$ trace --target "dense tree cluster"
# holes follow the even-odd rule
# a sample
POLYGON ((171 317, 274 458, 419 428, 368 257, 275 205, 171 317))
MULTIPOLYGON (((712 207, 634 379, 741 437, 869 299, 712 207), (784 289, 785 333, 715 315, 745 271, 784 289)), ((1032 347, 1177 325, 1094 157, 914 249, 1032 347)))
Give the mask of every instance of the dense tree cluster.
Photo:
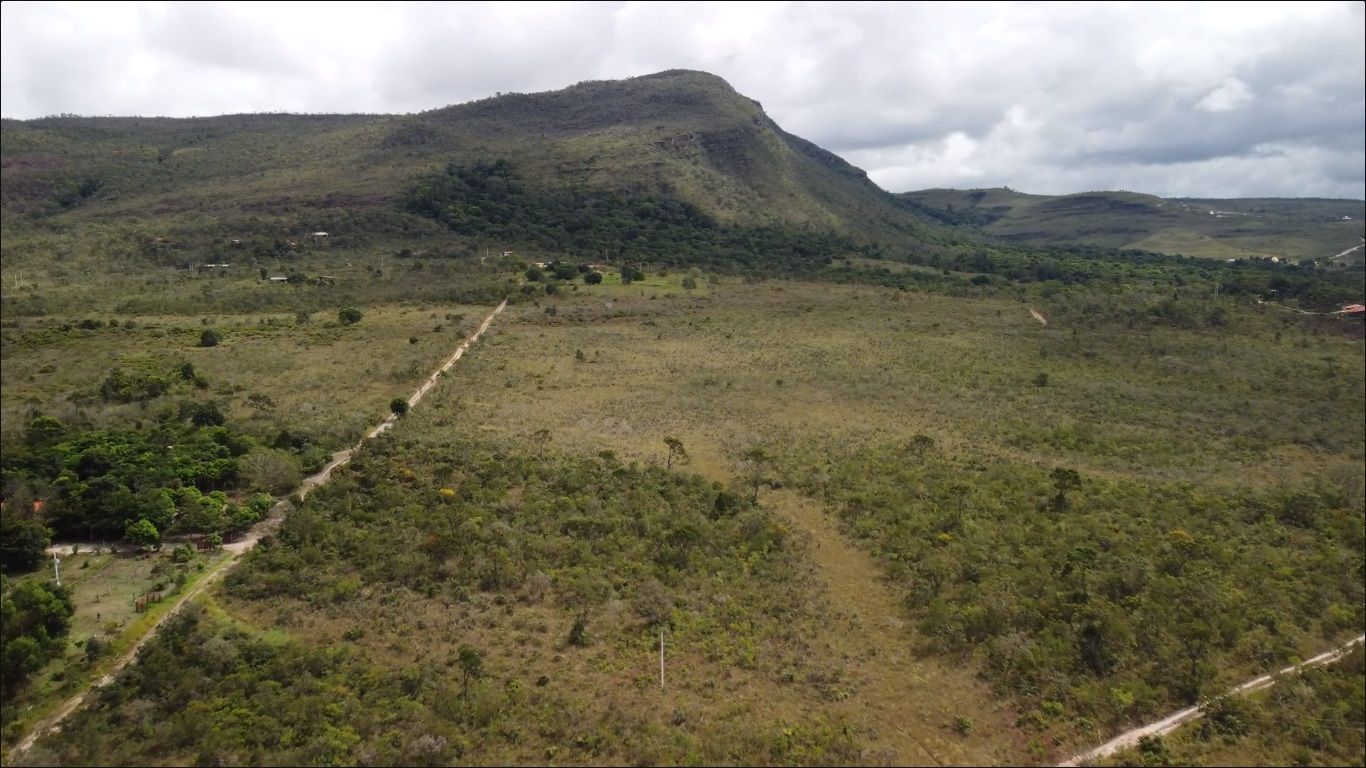
MULTIPOLYGON (((217 409, 201 404, 190 404, 179 412, 171 411, 149 430, 111 429, 69 429, 50 417, 34 417, 22 439, 6 447, 2 465, 7 498, 42 498, 42 522, 59 536, 83 539, 120 539, 144 520, 159 534, 170 532, 230 532, 243 530, 264 516, 273 502, 269 494, 258 494, 242 503, 233 503, 226 492, 265 484, 259 465, 270 460, 278 450, 264 447, 222 425, 217 409)), ((296 459, 289 485, 298 480, 299 467, 296 459)), ((147 539, 145 526, 137 529, 142 540, 147 539)), ((7 512, 7 521, 19 511, 7 512)), ((28 530, 16 522, 13 529, 28 530)), ((14 562, 28 562, 21 555, 14 562)))
POLYGON ((33 673, 44 666, 49 658, 62 652, 74 610, 68 592, 63 588, 37 578, 24 579, 12 585, 5 576, 0 576, 0 691, 8 700, 33 673))
POLYGON ((686 203, 668 198, 586 189, 539 190, 522 183, 506 160, 462 166, 451 164, 445 172, 424 177, 408 193, 403 204, 406 211, 439 220, 456 232, 468 236, 487 237, 580 258, 643 259, 671 265, 708 265, 737 269, 761 269, 781 273, 793 264, 821 265, 832 256, 861 251, 851 240, 832 232, 779 226, 751 227, 722 226, 686 203))

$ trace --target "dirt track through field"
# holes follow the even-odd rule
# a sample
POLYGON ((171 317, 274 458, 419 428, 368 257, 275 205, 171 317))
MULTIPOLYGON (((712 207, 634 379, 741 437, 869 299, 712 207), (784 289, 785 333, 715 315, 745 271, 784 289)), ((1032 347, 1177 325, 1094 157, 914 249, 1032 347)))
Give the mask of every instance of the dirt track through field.
MULTIPOLYGON (((1064 767, 1085 765, 1112 755, 1121 750, 1136 746, 1142 737, 1165 735, 1183 724, 1197 719, 1203 715, 1199 707, 1190 707, 1172 714, 1160 720, 1123 733, 1102 745, 1086 752, 1079 754, 1060 764, 1064 767)), ((1333 663, 1344 657, 1352 648, 1366 640, 1366 636, 1359 636, 1344 645, 1314 657, 1306 661, 1280 670, 1276 675, 1288 675, 1304 668, 1333 663)), ((1276 681, 1276 677, 1268 674, 1250 680, 1228 691, 1226 695, 1243 695, 1272 686, 1276 681)))
POLYGON ((848 542, 819 504, 790 491, 769 491, 760 501, 809 537, 809 549, 832 606, 848 618, 845 626, 832 626, 825 639, 854 662, 849 667, 860 683, 857 695, 830 706, 852 724, 872 734, 872 762, 925 766, 1006 764, 1020 761, 1020 755, 1005 748, 999 736, 1011 726, 1004 710, 986 688, 969 670, 953 669, 947 661, 913 656, 913 634, 900 618, 905 612, 871 557, 848 542), (966 737, 952 730, 953 717, 959 714, 975 719, 974 732, 966 737))
MULTIPOLYGON (((52 714, 40 721, 32 730, 7 756, 7 764, 29 749, 42 736, 58 730, 62 722, 82 705, 89 694, 111 683, 118 672, 135 660, 140 650, 173 615, 210 585, 224 576, 231 567, 265 535, 274 530, 282 520, 286 502, 279 502, 269 517, 254 527, 243 538, 222 547, 232 555, 206 574, 187 592, 172 597, 176 602, 110 667, 109 671, 88 689, 64 701, 52 714)), ((365 442, 384 433, 396 423, 398 415, 392 414, 369 432, 353 447, 333 454, 332 458, 322 470, 302 480, 297 494, 302 498, 314 489, 327 482, 334 470, 346 464, 365 442)), ((496 316, 507 307, 505 299, 483 321, 476 330, 407 400, 410 408, 416 405, 446 371, 452 367, 489 327, 496 316)))

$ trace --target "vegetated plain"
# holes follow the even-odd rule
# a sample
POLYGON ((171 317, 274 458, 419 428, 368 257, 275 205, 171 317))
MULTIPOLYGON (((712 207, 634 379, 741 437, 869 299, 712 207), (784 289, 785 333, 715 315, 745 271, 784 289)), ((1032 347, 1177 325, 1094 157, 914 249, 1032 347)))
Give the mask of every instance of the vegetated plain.
POLYGON ((1091 192, 1056 196, 1028 194, 1005 188, 966 190, 935 189, 904 193, 899 199, 913 208, 942 222, 1022 243, 1080 243, 1206 258, 1235 259, 1323 260, 1360 243, 1366 231, 1366 206, 1359 200, 1297 198, 1235 199, 1164 198, 1131 192, 1091 192))
MULTIPOLYGON (((890 199, 850 166, 781 130, 721 81, 696 73, 664 73, 621 83, 587 83, 557 94, 513 95, 409 118, 245 116, 194 121, 60 119, 4 124, 5 567, 31 570, 46 527, 153 542, 162 535, 230 536, 261 516, 263 492, 279 494, 378 419, 447 355, 493 303, 510 294, 514 304, 425 400, 299 507, 209 595, 171 622, 122 676, 21 760, 39 763, 1043 763, 1360 631, 1363 624, 1363 339, 1359 320, 1288 312, 1279 302, 1324 311, 1361 296, 1361 270, 1203 261, 1089 245, 1031 247, 981 239, 890 199), (666 684, 657 679, 660 635, 666 644, 666 684)), ((53 703, 52 676, 98 672, 71 654, 87 620, 32 572, 4 591, 24 630, 5 682, 40 709, 53 703)), ((1296 688, 1342 731, 1361 727, 1360 693, 1325 676, 1296 688)), ((1292 738, 1314 760, 1335 761, 1356 742, 1292 738)), ((74 594, 101 593, 126 583, 105 567, 74 594)), ((1284 754, 1253 739, 1219 731, 1246 755, 1284 754)), ((7 745, 33 719, 6 706, 7 745)))

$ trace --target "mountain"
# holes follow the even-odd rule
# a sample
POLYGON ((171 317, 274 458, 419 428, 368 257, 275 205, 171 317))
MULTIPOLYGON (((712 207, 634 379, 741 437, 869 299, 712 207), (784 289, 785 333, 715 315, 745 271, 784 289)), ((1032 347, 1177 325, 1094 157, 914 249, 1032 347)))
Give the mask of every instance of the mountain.
POLYGON ((934 189, 903 193, 898 197, 910 209, 945 223, 1011 241, 1032 244, 1083 244, 1215 258, 1261 258, 1322 259, 1360 244, 1366 212, 1364 201, 1303 198, 1260 198, 1230 199, 1164 198, 1129 192, 1093 192, 1055 196, 1027 194, 1004 188, 962 190, 934 189))
MULTIPOLYGON (((193 119, 58 117, 2 123, 0 155, 4 168, 0 205, 7 222, 16 216, 99 223, 137 218, 189 238, 226 234, 245 221, 275 220, 292 228, 355 229, 363 219, 368 230, 421 230, 412 213, 428 219, 458 211, 462 231, 504 241, 511 236, 550 248, 578 214, 593 224, 604 217, 603 205, 627 211, 626 224, 637 208, 668 207, 675 219, 726 232, 761 229, 823 234, 858 247, 955 241, 962 237, 931 219, 912 213, 858 169, 816 145, 783 131, 756 102, 739 94, 721 78, 699 72, 675 70, 620 81, 588 82, 550 93, 508 94, 413 115, 236 115, 193 119), (443 189, 466 197, 411 203, 413 191, 457 168, 489 168, 499 163, 497 190, 480 181, 475 200, 468 189, 443 189), (499 206, 524 213, 549 207, 557 214, 530 228, 512 229, 470 220, 494 215, 499 206), (504 200, 508 183, 518 199, 504 200)), ((647 221, 620 231, 650 231, 647 221)))

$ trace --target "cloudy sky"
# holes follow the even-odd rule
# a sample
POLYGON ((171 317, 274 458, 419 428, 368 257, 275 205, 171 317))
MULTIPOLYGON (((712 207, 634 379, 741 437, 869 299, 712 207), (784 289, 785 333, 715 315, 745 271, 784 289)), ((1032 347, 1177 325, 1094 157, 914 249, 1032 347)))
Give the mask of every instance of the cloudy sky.
POLYGON ((190 116, 242 112, 414 112, 506 92, 551 90, 589 79, 613 79, 673 68, 701 69, 722 76, 787 129, 842 155, 887 189, 1001 186, 1042 193, 1124 188, 1170 196, 1366 196, 1366 23, 1361 2, 1238 4, 791 3, 379 4, 359 3, 61 4, 5 2, 0 8, 0 93, 4 117, 27 118, 53 114, 190 116))

